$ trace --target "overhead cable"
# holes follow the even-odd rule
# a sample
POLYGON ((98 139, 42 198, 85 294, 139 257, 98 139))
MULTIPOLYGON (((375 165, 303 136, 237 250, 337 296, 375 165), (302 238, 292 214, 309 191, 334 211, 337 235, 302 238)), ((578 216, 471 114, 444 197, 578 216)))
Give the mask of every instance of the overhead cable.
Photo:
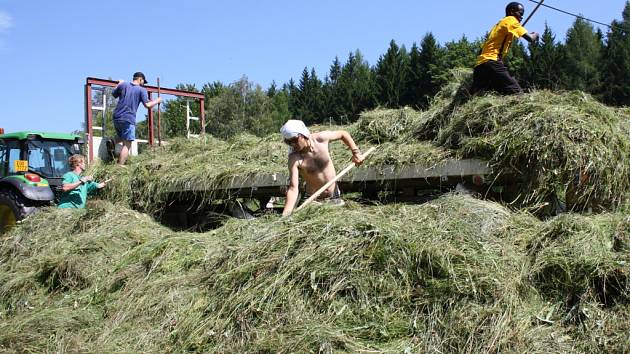
MULTIPOLYGON (((615 29, 620 29, 626 31, 630 31, 624 27, 616 26, 611 25, 594 20, 585 17, 581 15, 576 14, 557 8, 543 3, 539 5, 574 17, 581 19, 607 27, 610 29, 617 28, 615 29)), ((539 4, 539 1, 531 0, 528 1, 538 4, 539 4)))

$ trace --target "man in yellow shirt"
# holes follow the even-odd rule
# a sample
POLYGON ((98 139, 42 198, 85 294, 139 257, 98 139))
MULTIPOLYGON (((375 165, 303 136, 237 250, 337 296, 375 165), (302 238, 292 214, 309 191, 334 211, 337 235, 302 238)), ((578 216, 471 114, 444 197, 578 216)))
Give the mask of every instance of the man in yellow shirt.
POLYGON ((508 54, 510 46, 514 38, 518 38, 522 37, 532 43, 537 42, 539 35, 535 32, 529 33, 520 23, 524 15, 525 10, 523 5, 517 2, 511 2, 506 7, 506 16, 502 19, 492 28, 486 41, 483 46, 474 68, 473 78, 472 93, 482 91, 493 90, 503 94, 522 94, 523 90, 518 83, 509 73, 502 59, 508 54))

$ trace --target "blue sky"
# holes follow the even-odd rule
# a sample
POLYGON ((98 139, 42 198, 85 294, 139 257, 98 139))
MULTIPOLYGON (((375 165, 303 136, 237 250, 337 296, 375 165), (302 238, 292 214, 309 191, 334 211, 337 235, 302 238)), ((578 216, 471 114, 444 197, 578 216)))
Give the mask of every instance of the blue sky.
MULTIPOLYGON (((84 118, 84 83, 87 76, 129 80, 134 71, 143 71, 152 85, 159 75, 162 87, 174 87, 179 83, 192 83, 200 87, 206 82, 219 81, 230 84, 244 75, 266 89, 274 79, 279 85, 292 78, 298 79, 304 67, 314 67, 322 79, 336 55, 344 63, 349 52, 359 49, 372 66, 385 51, 391 39, 409 48, 430 30, 442 44, 465 35, 471 40, 481 36, 503 16, 507 1, 401 0, 379 1, 355 0, 270 0, 212 1, 190 0, 170 1, 118 0, 100 1, 78 0, 0 0, 0 124, 6 131, 35 130, 68 132, 80 128, 84 118)), ((606 23, 620 19, 626 0, 545 0, 547 4, 606 23)), ((542 32, 546 21, 561 41, 575 18, 542 7, 527 26, 528 30, 542 32)), ((525 0, 526 16, 536 5, 525 0)), ((147 112, 141 107, 139 116, 147 112)))

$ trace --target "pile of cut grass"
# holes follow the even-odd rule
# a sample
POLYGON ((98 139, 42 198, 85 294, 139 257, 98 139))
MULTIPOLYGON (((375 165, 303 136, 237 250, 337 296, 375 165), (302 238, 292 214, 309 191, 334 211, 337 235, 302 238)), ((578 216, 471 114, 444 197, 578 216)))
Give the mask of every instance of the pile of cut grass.
POLYGON ((623 352, 629 345, 630 322, 628 245, 630 218, 618 213, 589 216, 572 215, 543 222, 525 213, 514 213, 497 204, 454 193, 422 205, 392 205, 367 207, 351 203, 341 208, 307 208, 286 219, 271 215, 250 221, 233 219, 220 228, 206 233, 173 232, 140 213, 102 201, 90 202, 87 211, 49 209, 28 219, 1 240, 0 259, 0 350, 20 352, 60 351, 151 352, 175 351, 252 353, 269 352, 495 352, 623 352))
POLYGON ((400 109, 387 109, 379 108, 361 113, 360 117, 356 125, 352 131, 355 139, 379 144, 386 142, 404 142, 406 143, 414 141, 410 127, 413 126, 423 119, 422 112, 406 107, 400 109))
MULTIPOLYGON (((453 71, 454 77, 433 100, 427 111, 419 112, 409 108, 397 109, 379 109, 363 113, 357 123, 349 126, 311 126, 313 131, 344 129, 350 131, 363 151, 378 144, 378 149, 364 164, 375 169, 410 164, 435 165, 452 158, 475 158, 489 161, 492 171, 487 180, 509 186, 511 191, 505 194, 514 206, 535 207, 558 198, 565 201, 572 210, 620 210, 630 205, 630 116, 625 109, 607 107, 582 92, 533 91, 522 96, 502 96, 488 95, 471 97, 468 93, 470 82, 470 70, 453 71)), ((236 178, 248 178, 275 173, 286 174, 287 149, 278 134, 260 138, 244 134, 225 141, 208 136, 195 140, 176 139, 163 147, 158 147, 134 159, 126 170, 106 165, 97 166, 94 173, 103 179, 114 176, 114 180, 104 192, 111 201, 124 201, 140 210, 152 211, 163 203, 168 190, 187 190, 194 185, 200 201, 213 200, 213 190, 236 178)), ((332 158, 338 170, 350 163, 350 152, 341 142, 331 144, 332 158)))
POLYGON ((459 94, 451 98, 450 102, 458 102, 446 119, 441 115, 427 116, 426 126, 431 126, 433 122, 440 122, 440 129, 434 137, 438 145, 455 149, 464 157, 474 156, 488 159, 493 167, 495 176, 516 172, 522 191, 521 204, 532 205, 556 195, 562 197, 577 210, 588 208, 613 210, 626 207, 630 198, 630 117, 626 110, 606 106, 589 95, 579 91, 567 92, 536 91, 520 96, 505 97, 492 95, 470 98, 466 98, 467 79, 461 79, 459 94))
MULTIPOLYGON (((578 208, 591 207, 601 209, 614 209, 627 202, 630 196, 630 116, 617 109, 605 106, 582 92, 565 92, 535 91, 523 96, 500 97, 491 95, 476 97, 457 107, 443 124, 434 139, 438 145, 457 150, 460 156, 488 159, 493 168, 494 176, 507 174, 515 175, 520 184, 522 193, 521 203, 525 205, 537 204, 556 194, 565 195, 568 202, 578 208)), ((431 125, 432 120, 428 120, 426 125, 431 125)))
POLYGON ((112 180, 102 192, 107 199, 132 205, 140 210, 153 211, 164 202, 168 192, 174 190, 187 190, 193 187, 204 192, 199 198, 204 199, 211 199, 211 193, 213 188, 224 184, 235 178, 279 172, 286 163, 287 147, 273 137, 259 138, 249 135, 241 135, 226 141, 207 135, 200 139, 174 139, 164 146, 155 148, 134 158, 126 168, 105 164, 97 164, 91 171, 101 180, 112 178, 112 180))
MULTIPOLYGON (((197 199, 202 203, 213 201, 216 189, 228 184, 232 180, 250 178, 276 173, 287 175, 287 160, 288 148, 281 140, 279 134, 261 138, 246 134, 242 134, 225 141, 208 136, 193 140, 181 139, 174 139, 164 146, 154 148, 132 159, 126 168, 110 164, 95 164, 90 171, 99 180, 111 179, 107 187, 101 191, 103 197, 114 202, 122 202, 141 211, 156 212, 167 203, 169 191, 186 190, 197 190, 197 199)), ((372 167, 413 164, 433 165, 451 157, 451 152, 426 142, 414 142, 407 144, 385 142, 378 147, 378 152, 372 155, 364 165, 372 167)), ((331 155, 338 171, 347 166, 351 160, 351 151, 341 142, 335 142, 330 145, 331 155)), ((329 127, 318 126, 312 127, 313 131, 344 129, 354 132, 354 127, 329 127)), ((359 146, 365 151, 374 144, 358 140, 359 146)))

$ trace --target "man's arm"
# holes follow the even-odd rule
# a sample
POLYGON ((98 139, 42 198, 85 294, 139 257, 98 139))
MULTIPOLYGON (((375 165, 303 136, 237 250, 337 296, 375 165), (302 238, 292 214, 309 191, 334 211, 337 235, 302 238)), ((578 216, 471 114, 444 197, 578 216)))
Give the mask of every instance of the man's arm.
POLYGON ((71 182, 67 181, 62 182, 62 190, 63 192, 67 192, 76 188, 85 183, 92 181, 92 176, 84 176, 79 179, 79 180, 75 182, 71 182))
POLYGON ((123 80, 119 80, 117 85, 113 91, 112 90, 112 94, 114 98, 119 98, 121 93, 121 85, 124 81, 123 80))
POLYGON ((539 38, 539 34, 535 32, 529 32, 531 33, 526 33, 523 35, 523 39, 524 38, 531 43, 533 43, 537 42, 539 38))
POLYGON ((352 160, 357 166, 362 164, 364 158, 360 150, 354 141, 352 137, 347 131, 343 130, 336 131, 325 131, 318 134, 318 138, 322 142, 332 141, 337 140, 342 140, 345 145, 351 150, 352 154, 352 160))
POLYGON ((298 159, 293 157, 289 157, 289 186, 286 195, 286 200, 282 215, 287 216, 291 214, 296 204, 299 192, 299 180, 298 163, 298 159))
POLYGON ((162 98, 161 97, 155 98, 157 99, 144 103, 143 101, 144 106, 148 109, 150 109, 154 106, 161 102, 162 100, 162 98))

